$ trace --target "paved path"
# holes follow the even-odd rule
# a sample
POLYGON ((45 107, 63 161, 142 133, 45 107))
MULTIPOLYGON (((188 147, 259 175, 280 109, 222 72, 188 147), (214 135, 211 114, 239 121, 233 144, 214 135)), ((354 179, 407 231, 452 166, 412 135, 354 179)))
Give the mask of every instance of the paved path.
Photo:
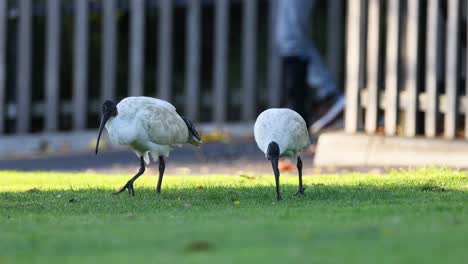
MULTIPOLYGON (((166 161, 167 172, 171 174, 179 174, 202 173, 206 174, 217 173, 239 174, 246 173, 269 173, 271 169, 269 162, 265 159, 263 154, 257 147, 253 140, 234 140, 229 142, 212 142, 203 144, 200 148, 190 146, 186 146, 174 150, 166 161)), ((88 171, 130 173, 134 172, 137 168, 139 163, 137 157, 130 151, 117 150, 119 151, 102 151, 96 157, 93 152, 81 153, 72 153, 56 155, 36 155, 32 157, 28 157, 12 159, 0 159, 0 170, 9 170, 32 171, 42 170, 49 171, 88 171)), ((309 150, 303 157, 304 163, 304 167, 312 167, 313 157, 313 153, 309 150)), ((153 171, 158 167, 153 164, 151 168, 153 171)))
MULTIPOLYGON (((271 174, 271 165, 265 158, 263 153, 258 149, 255 142, 250 139, 237 139, 226 142, 213 142, 205 143, 199 148, 188 145, 174 150, 166 161, 166 173, 174 175, 207 174, 251 175, 260 174, 271 174)), ((48 155, 40 154, 19 158, 0 159, 0 170, 37 171, 89 172, 118 173, 132 174, 138 169, 139 163, 137 158, 130 150, 101 151, 96 157, 91 150, 89 152, 73 153, 65 153, 48 155)), ((387 169, 381 168, 317 168, 313 167, 315 144, 312 144, 306 153, 302 156, 304 163, 304 174, 337 173, 363 172, 381 173, 387 169)), ((148 169, 148 173, 157 174, 157 165, 153 162, 148 169)), ((296 174, 294 163, 290 173, 296 174)))

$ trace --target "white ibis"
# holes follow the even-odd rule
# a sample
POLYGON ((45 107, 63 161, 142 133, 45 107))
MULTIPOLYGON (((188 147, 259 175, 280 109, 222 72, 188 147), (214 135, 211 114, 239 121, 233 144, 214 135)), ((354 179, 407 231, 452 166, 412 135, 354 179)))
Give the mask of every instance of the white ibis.
POLYGON ((305 120, 296 112, 292 110, 284 108, 272 108, 264 111, 258 116, 254 126, 254 131, 255 139, 260 150, 264 152, 267 158, 271 163, 275 176, 277 200, 281 200, 281 196, 279 182, 280 173, 278 167, 278 163, 279 157, 297 158, 297 166, 299 177, 299 183, 298 192, 294 195, 304 195, 304 189, 302 183, 302 161, 300 157, 301 152, 309 146, 310 141, 305 120))
POLYGON ((159 177, 156 190, 156 193, 160 193, 165 166, 164 157, 168 157, 171 150, 184 143, 189 143, 196 146, 201 145, 201 139, 199 133, 191 122, 177 113, 175 107, 171 104, 163 100, 147 97, 127 97, 117 104, 109 100, 104 102, 102 108, 102 117, 97 140, 95 153, 98 153, 99 140, 104 127, 105 126, 112 144, 129 146, 140 159, 140 168, 136 175, 129 180, 121 189, 113 194, 119 194, 127 189, 129 194, 134 195, 133 182, 145 172, 145 165, 149 165, 150 161, 150 152, 153 157, 158 157, 159 163, 159 177))

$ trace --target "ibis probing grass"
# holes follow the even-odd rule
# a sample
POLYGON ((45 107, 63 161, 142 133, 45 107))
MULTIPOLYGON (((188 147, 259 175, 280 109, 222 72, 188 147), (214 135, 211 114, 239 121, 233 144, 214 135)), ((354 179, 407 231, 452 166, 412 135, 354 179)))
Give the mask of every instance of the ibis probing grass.
POLYGON ((302 182, 302 161, 300 157, 301 152, 311 145, 305 120, 296 112, 292 110, 284 108, 272 108, 264 111, 258 116, 254 126, 254 133, 256 142, 259 148, 265 153, 266 157, 271 163, 275 177, 277 200, 281 200, 280 184, 279 180, 280 174, 278 167, 278 161, 280 157, 297 158, 297 165, 299 181, 298 192, 294 195, 304 195, 304 190, 302 182))
POLYGON ((133 186, 134 181, 144 173, 145 169, 145 165, 149 165, 151 160, 150 153, 154 157, 158 157, 159 165, 159 177, 156 189, 156 193, 160 193, 165 167, 164 157, 168 157, 170 152, 177 146, 187 143, 197 146, 201 145, 201 138, 198 132, 192 123, 187 119, 179 115, 173 105, 163 100, 147 97, 127 97, 117 104, 109 100, 104 102, 102 108, 102 117, 97 140, 95 153, 98 153, 99 142, 104 126, 107 131, 112 144, 129 146, 140 159, 140 169, 121 189, 113 194, 119 194, 127 190, 129 194, 134 195, 135 194, 133 186))

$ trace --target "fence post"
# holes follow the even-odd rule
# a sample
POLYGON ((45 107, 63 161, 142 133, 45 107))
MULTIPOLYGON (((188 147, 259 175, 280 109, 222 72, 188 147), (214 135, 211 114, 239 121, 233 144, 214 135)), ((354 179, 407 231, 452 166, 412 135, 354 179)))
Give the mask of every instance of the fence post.
POLYGON ((102 55, 101 70, 102 75, 101 82, 101 99, 102 101, 107 99, 111 100, 115 100, 115 70, 116 58, 115 60, 116 52, 116 24, 117 22, 115 18, 116 6, 116 0, 106 0, 102 2, 103 6, 103 32, 101 48, 102 55))
POLYGON ((130 63, 129 94, 132 96, 139 96, 143 95, 143 76, 144 62, 143 58, 144 54, 144 14, 145 16, 144 6, 145 0, 131 0, 130 3, 130 15, 131 19, 130 24, 130 63))
POLYGON ((243 33, 242 54, 243 60, 242 85, 243 89, 242 98, 243 107, 241 108, 243 120, 254 120, 256 111, 256 47, 257 17, 257 0, 244 0, 243 5, 243 20, 242 29, 243 33))
POLYGON ((380 6, 380 0, 369 0, 368 11, 368 19, 367 50, 367 68, 366 66, 367 74, 367 103, 366 110, 365 129, 367 133, 375 133, 377 125, 378 101, 378 84, 379 62, 379 46, 380 6))
POLYGON ((61 22, 60 15, 60 0, 47 0, 47 32, 46 47, 47 51, 45 88, 46 92, 45 117, 45 127, 46 131, 51 132, 56 131, 58 127, 59 99, 59 86, 60 44, 60 26, 61 22))
POLYGON ((160 0, 159 3, 159 12, 160 16, 159 25, 159 38, 158 73, 158 97, 164 100, 171 100, 171 89, 172 55, 172 21, 173 17, 172 12, 172 0, 160 0))
POLYGON ((427 23, 426 27, 427 31, 426 45, 426 61, 425 78, 426 94, 425 103, 426 107, 425 112, 425 136, 432 138, 436 136, 436 126, 437 104, 438 99, 437 92, 437 41, 438 41, 437 37, 439 4, 439 0, 428 0, 427 11, 427 23))
POLYGON ((200 40, 201 30, 200 32, 201 24, 201 5, 200 0, 192 0, 188 2, 188 11, 186 23, 186 80, 185 89, 186 93, 185 100, 186 107, 185 112, 188 118, 194 121, 198 121, 199 111, 199 94, 200 80, 199 76, 200 72, 200 40))
POLYGON ((407 1, 407 15, 405 41, 406 74, 406 77, 404 86, 406 90, 406 98, 407 100, 405 118, 405 135, 409 137, 414 137, 416 133, 417 111, 418 107, 417 80, 417 67, 418 37, 419 1, 407 1))
POLYGON ((26 133, 30 130, 31 106, 31 80, 32 34, 32 5, 31 0, 20 0, 19 5, 19 19, 18 46, 19 44, 18 53, 18 61, 16 73, 18 76, 17 81, 17 92, 16 90, 17 106, 16 110, 17 116, 17 120, 16 125, 17 133, 26 133), (18 75, 21 72, 21 76, 18 75))
POLYGON ((282 72, 281 61, 276 43, 276 30, 277 16, 278 0, 269 0, 269 22, 268 51, 268 107, 279 107, 281 103, 281 88, 282 72))
POLYGON ((226 102, 227 86, 226 81, 228 56, 227 55, 227 47, 229 13, 229 0, 217 0, 215 3, 215 43, 214 64, 213 75, 214 73, 213 90, 214 94, 213 99, 214 112, 213 112, 215 123, 220 124, 226 120, 226 102))
POLYGON ((391 136, 396 135, 397 125, 398 103, 398 65, 399 43, 399 0, 389 0, 387 9, 387 24, 386 57, 385 93, 385 134, 391 136))
MULTIPOLYGON (((465 139, 468 139, 468 81, 465 81, 465 100, 464 105, 465 103, 465 109, 464 113, 465 117, 465 139)), ((468 79, 468 50, 465 55, 465 78, 468 79)), ((465 12, 467 13, 467 19, 465 27, 466 26, 468 29, 468 3, 466 3, 466 8, 465 12)), ((467 33, 466 40, 467 42, 465 43, 468 43, 468 35, 467 33)))
POLYGON ((6 27, 7 21, 7 1, 0 1, 0 135, 5 132, 5 125, 4 127, 5 119, 5 113, 6 97, 5 99, 6 91, 6 47, 7 25, 6 27))
POLYGON ((347 45, 346 58, 346 95, 345 132, 352 133, 356 132, 358 127, 359 95, 360 57, 361 36, 362 32, 361 25, 361 17, 364 13, 362 9, 364 5, 359 1, 349 0, 347 4, 347 36, 346 41, 347 45))
POLYGON ((82 130, 86 128, 87 110, 87 95, 88 81, 87 77, 88 55, 88 0, 75 0, 74 36, 74 73, 73 106, 74 126, 74 130, 82 130))
POLYGON ((445 98, 446 96, 445 113, 444 134, 445 138, 452 139, 455 137, 456 120, 457 112, 457 102, 456 98, 457 90, 457 53, 459 6, 459 0, 452 0, 447 2, 448 6, 448 20, 447 24, 446 63, 445 73, 446 79, 446 91, 445 98))

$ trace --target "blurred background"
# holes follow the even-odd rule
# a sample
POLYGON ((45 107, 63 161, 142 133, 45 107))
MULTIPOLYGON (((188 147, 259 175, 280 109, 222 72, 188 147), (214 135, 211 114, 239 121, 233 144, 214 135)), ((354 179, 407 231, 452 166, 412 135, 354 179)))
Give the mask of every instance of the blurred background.
MULTIPOLYGON (((2 39, 4 43, 2 65, 5 70, 2 124, 2 134, 10 134, 97 129, 102 100, 107 99, 119 100, 130 95, 153 96, 170 101, 176 106, 179 112, 197 122, 228 122, 253 121, 259 111, 269 106, 279 105, 280 66, 275 49, 273 36, 274 10, 273 1, 264 0, 242 1, 205 1, 116 0, 104 1, 17 0, 4 2, 2 21, 5 26, 2 39)), ((333 10, 332 14, 341 20, 340 24, 327 20, 327 12, 331 5, 325 1, 319 1, 317 15, 312 21, 314 30, 313 34, 323 52, 328 54, 337 74, 342 74, 342 56, 337 57, 330 50, 343 47, 342 42, 328 45, 329 37, 341 40, 344 9, 333 10)))
MULTIPOLYGON (((0 158, 0 169, 55 169, 42 162, 28 166, 17 157, 51 160, 49 156, 71 152, 90 157, 84 164, 95 162, 90 152, 99 122, 100 106, 105 99, 120 100, 125 97, 141 95, 157 97, 172 102, 180 112, 198 124, 206 142, 214 141, 220 148, 210 145, 194 152, 192 158, 202 162, 218 158, 232 162, 251 152, 252 159, 263 159, 251 138, 253 121, 263 109, 280 106, 284 96, 282 89, 282 63, 275 40, 278 0, 0 0, 0 158)), ((323 57, 338 87, 346 96, 345 116, 334 129, 353 135, 400 136, 412 139, 442 138, 453 140, 468 137, 467 121, 468 102, 466 96, 466 1, 446 1, 426 0, 416 1, 382 0, 353 1, 337 0, 318 0, 310 20, 310 37, 323 57)), ((316 148, 313 144, 308 159, 311 165, 316 148)), ((58 158, 57 168, 69 167, 58 158)), ((114 165, 127 160, 126 156, 118 161, 109 161, 114 165)), ((313 135, 314 144, 318 135, 313 135)), ((319 149, 335 148, 326 146, 319 149)))

